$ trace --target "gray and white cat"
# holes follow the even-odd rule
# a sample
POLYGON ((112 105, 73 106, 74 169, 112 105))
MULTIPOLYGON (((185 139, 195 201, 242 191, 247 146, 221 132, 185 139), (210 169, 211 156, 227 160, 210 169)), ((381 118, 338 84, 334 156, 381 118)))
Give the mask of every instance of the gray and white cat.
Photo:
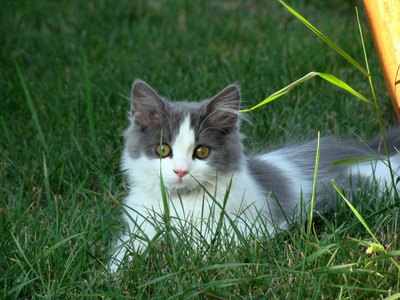
MULTIPOLYGON (((131 98, 132 123, 125 133, 126 142, 122 160, 122 168, 127 174, 130 187, 129 193, 124 202, 125 206, 123 218, 127 225, 127 231, 117 244, 111 268, 115 270, 126 254, 128 248, 137 251, 142 251, 159 230, 154 224, 162 220, 164 210, 160 174, 167 192, 169 211, 172 220, 185 220, 197 228, 203 228, 201 234, 212 238, 215 226, 201 226, 201 222, 220 218, 222 206, 243 235, 263 231, 272 236, 277 228, 282 229, 287 226, 285 216, 291 216, 299 212, 301 198, 307 204, 311 196, 313 184, 317 141, 313 141, 254 156, 243 155, 242 135, 239 130, 238 112, 241 99, 239 86, 230 85, 212 98, 199 102, 171 102, 160 96, 145 82, 138 80, 133 83, 131 98), (228 185, 230 187, 229 194, 226 199, 228 185)), ((364 181, 374 175, 376 182, 390 181, 389 169, 384 159, 345 167, 332 167, 331 163, 338 160, 356 157, 371 156, 372 152, 363 144, 345 143, 326 138, 320 140, 320 159, 319 164, 316 209, 329 208, 330 202, 327 187, 331 186, 330 180, 334 179, 339 184, 349 187, 349 176, 356 181, 364 181)), ((400 170, 400 156, 395 153, 394 146, 400 147, 400 133, 398 128, 388 135, 389 148, 392 153, 391 163, 394 170, 400 170)))

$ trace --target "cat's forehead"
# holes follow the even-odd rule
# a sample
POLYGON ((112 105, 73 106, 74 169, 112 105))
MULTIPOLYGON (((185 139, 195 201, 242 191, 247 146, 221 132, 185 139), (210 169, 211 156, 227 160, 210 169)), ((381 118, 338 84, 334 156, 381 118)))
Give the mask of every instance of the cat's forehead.
POLYGON ((204 113, 205 103, 205 101, 198 102, 182 101, 177 101, 173 102, 169 102, 170 106, 171 112, 178 115, 186 116, 190 114, 191 115, 198 115, 204 113))
POLYGON ((177 131, 185 120, 189 120, 190 126, 196 128, 206 117, 205 107, 204 102, 169 102, 170 104, 169 111, 166 116, 164 126, 169 126, 170 130, 174 130, 177 134, 177 131))

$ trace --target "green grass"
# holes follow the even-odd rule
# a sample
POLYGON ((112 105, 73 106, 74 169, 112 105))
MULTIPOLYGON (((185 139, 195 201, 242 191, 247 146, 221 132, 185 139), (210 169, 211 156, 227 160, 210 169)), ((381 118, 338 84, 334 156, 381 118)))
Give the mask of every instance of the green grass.
MULTIPOLYGON (((306 225, 296 226, 272 239, 250 239, 237 248, 222 237, 209 247, 207 255, 189 246, 190 231, 183 231, 175 244, 151 245, 147 257, 137 256, 131 266, 118 277, 103 271, 108 260, 111 241, 122 228, 118 218, 126 188, 119 166, 122 143, 121 131, 128 125, 129 95, 134 78, 142 78, 164 95, 176 100, 197 100, 212 96, 228 84, 235 82, 241 84, 245 109, 255 105, 268 96, 312 71, 334 74, 370 100, 372 95, 367 78, 321 40, 276 1, 80 1, 2 1, 0 12, 1 73, 0 106, 0 298, 17 299, 94 297, 99 298, 241 298, 378 299, 400 293, 398 264, 399 260, 398 207, 389 202, 390 195, 369 194, 365 188, 355 192, 353 204, 386 252, 366 253, 374 239, 344 201, 339 199, 334 211, 315 217, 309 239, 306 233, 306 225)), ((319 130, 323 136, 351 137, 353 130, 364 139, 379 131, 377 114, 373 107, 323 80, 315 78, 297 87, 286 95, 248 114, 252 122, 243 124, 248 152, 274 147, 288 141, 316 138, 319 130)), ((365 68, 364 55, 352 1, 298 1, 288 3, 365 68)), ((385 127, 396 122, 364 15, 360 16, 376 95, 385 127)))

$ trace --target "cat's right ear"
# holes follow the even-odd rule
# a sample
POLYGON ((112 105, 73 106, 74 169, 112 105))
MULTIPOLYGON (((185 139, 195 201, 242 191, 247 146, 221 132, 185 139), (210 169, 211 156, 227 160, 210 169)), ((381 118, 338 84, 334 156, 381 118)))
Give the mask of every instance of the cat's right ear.
POLYGON ((237 85, 230 85, 223 90, 207 102, 206 112, 208 116, 208 121, 212 126, 217 127, 228 133, 238 126, 238 112, 241 98, 240 89, 237 85))
POLYGON ((137 124, 144 130, 145 130, 152 124, 160 122, 164 116, 164 112, 167 104, 148 84, 140 80, 136 80, 133 84, 131 95, 131 110, 133 121, 137 124))

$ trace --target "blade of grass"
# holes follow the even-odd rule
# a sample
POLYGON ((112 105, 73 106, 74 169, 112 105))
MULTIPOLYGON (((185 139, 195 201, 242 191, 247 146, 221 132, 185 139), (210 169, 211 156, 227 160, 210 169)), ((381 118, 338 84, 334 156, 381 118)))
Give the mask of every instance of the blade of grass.
MULTIPOLYGON (((170 267, 175 271, 177 275, 174 279, 177 285, 180 286, 182 281, 181 275, 178 271, 179 267, 177 256, 176 249, 174 241, 172 224, 171 217, 169 202, 167 190, 164 183, 162 172, 162 162, 163 158, 162 155, 162 151, 160 151, 160 175, 159 175, 161 190, 161 194, 164 210, 163 218, 165 229, 165 239, 168 240, 172 253, 172 257, 167 250, 166 252, 164 248, 163 250, 164 255, 168 262, 170 267)), ((161 130, 160 143, 160 150, 162 147, 162 138, 163 134, 161 130)))
POLYGON ((331 83, 347 91, 361 100, 371 105, 375 106, 375 104, 359 93, 352 88, 344 82, 332 75, 324 73, 316 72, 311 72, 306 75, 271 95, 264 100, 258 104, 248 109, 243 110, 239 110, 240 113, 251 111, 276 99, 291 91, 294 87, 311 79, 318 76, 331 83))
POLYGON ((374 270, 370 270, 357 267, 358 263, 347 263, 349 264, 344 264, 327 266, 319 267, 314 269, 313 272, 316 274, 342 274, 361 273, 373 274, 375 275, 382 276, 380 273, 374 270))
POLYGON ((368 157, 356 157, 347 159, 339 160, 332 162, 331 166, 347 166, 349 165, 361 163, 375 161, 380 160, 380 158, 378 157, 370 156, 368 157))
POLYGON ((43 167, 44 173, 45 187, 46 197, 48 205, 51 205, 51 192, 49 176, 48 171, 46 160, 46 156, 43 152, 43 167))
POLYGON ((329 82, 347 91, 355 96, 361 100, 370 104, 374 106, 376 105, 365 97, 356 91, 344 82, 332 75, 323 73, 318 73, 319 76, 329 82))
MULTIPOLYGON (((168 228, 172 225, 170 223, 171 221, 170 212, 169 208, 168 197, 162 174, 162 162, 163 158, 162 155, 162 151, 160 151, 160 173, 159 178, 160 176, 161 195, 163 203, 164 213, 163 219, 164 219, 165 224, 168 228)), ((162 149, 162 139, 163 133, 161 129, 160 144, 160 149, 162 149)))
MULTIPOLYGON (((349 290, 350 291, 371 291, 375 293, 386 294, 390 293, 390 291, 376 288, 365 288, 358 286, 340 285, 333 284, 329 284, 330 287, 341 288, 345 288, 349 290)), ((348 298, 343 298, 339 297, 336 299, 346 299, 348 298)), ((383 299, 384 300, 388 298, 383 299)))
POLYGON ((390 296, 383 299, 384 300, 392 300, 399 299, 400 297, 400 293, 396 293, 396 294, 390 296))
MULTIPOLYGON (((396 257, 400 257, 400 250, 396 250, 394 251, 382 254, 379 255, 374 257, 368 258, 362 261, 359 261, 359 263, 363 263, 365 264, 378 261, 381 261, 385 259, 396 257)), ((382 251, 377 251, 380 252, 384 252, 382 251)), ((364 240, 363 242, 365 242, 364 240)), ((382 250, 381 248, 380 250, 382 250)))
POLYGON ((24 92, 27 103, 32 115, 33 120, 37 130, 42 146, 43 147, 46 154, 48 154, 48 147, 45 140, 40 122, 32 99, 28 88, 17 62, 15 62, 16 70, 24 92))
POLYGON ((377 243, 382 246, 379 242, 367 224, 364 219, 350 202, 343 194, 340 189, 336 183, 334 179, 332 179, 331 182, 333 185, 335 189, 350 208, 356 216, 358 219, 370 234, 376 242, 377 243))
MULTIPOLYGON (((307 264, 308 263, 309 263, 316 259, 327 252, 330 252, 334 250, 330 248, 339 247, 335 244, 331 244, 331 245, 326 246, 314 252, 310 255, 305 258, 307 264)), ((304 262, 301 263, 294 267, 296 269, 300 268, 300 266, 303 266, 304 262)))
POLYGON ((99 160, 99 154, 97 142, 94 127, 93 105, 91 89, 90 82, 90 77, 87 62, 87 60, 83 58, 84 64, 85 85, 86 91, 86 95, 87 113, 89 125, 90 135, 92 142, 93 148, 93 152, 94 152, 97 159, 99 160))
MULTIPOLYGON (((318 130, 316 157, 314 174, 313 185, 313 186, 310 205, 309 210, 309 216, 308 220, 312 220, 313 216, 313 211, 315 199, 317 182, 317 177, 319 161, 320 153, 320 133, 318 130)), ((312 226, 312 222, 308 222, 307 235, 307 240, 309 240, 311 233, 312 226)))
MULTIPOLYGON (((307 259, 308 246, 308 242, 310 239, 312 227, 313 210, 314 206, 316 192, 317 180, 318 168, 319 164, 320 150, 320 133, 318 130, 317 145, 316 155, 315 166, 313 184, 311 199, 311 201, 308 210, 309 208, 309 212, 308 221, 309 219, 307 230, 307 240, 305 246, 303 265, 302 270, 301 277, 300 281, 306 283, 304 279, 305 270, 307 259)), ((299 286, 297 297, 297 299, 300 299, 300 288, 299 286)))

